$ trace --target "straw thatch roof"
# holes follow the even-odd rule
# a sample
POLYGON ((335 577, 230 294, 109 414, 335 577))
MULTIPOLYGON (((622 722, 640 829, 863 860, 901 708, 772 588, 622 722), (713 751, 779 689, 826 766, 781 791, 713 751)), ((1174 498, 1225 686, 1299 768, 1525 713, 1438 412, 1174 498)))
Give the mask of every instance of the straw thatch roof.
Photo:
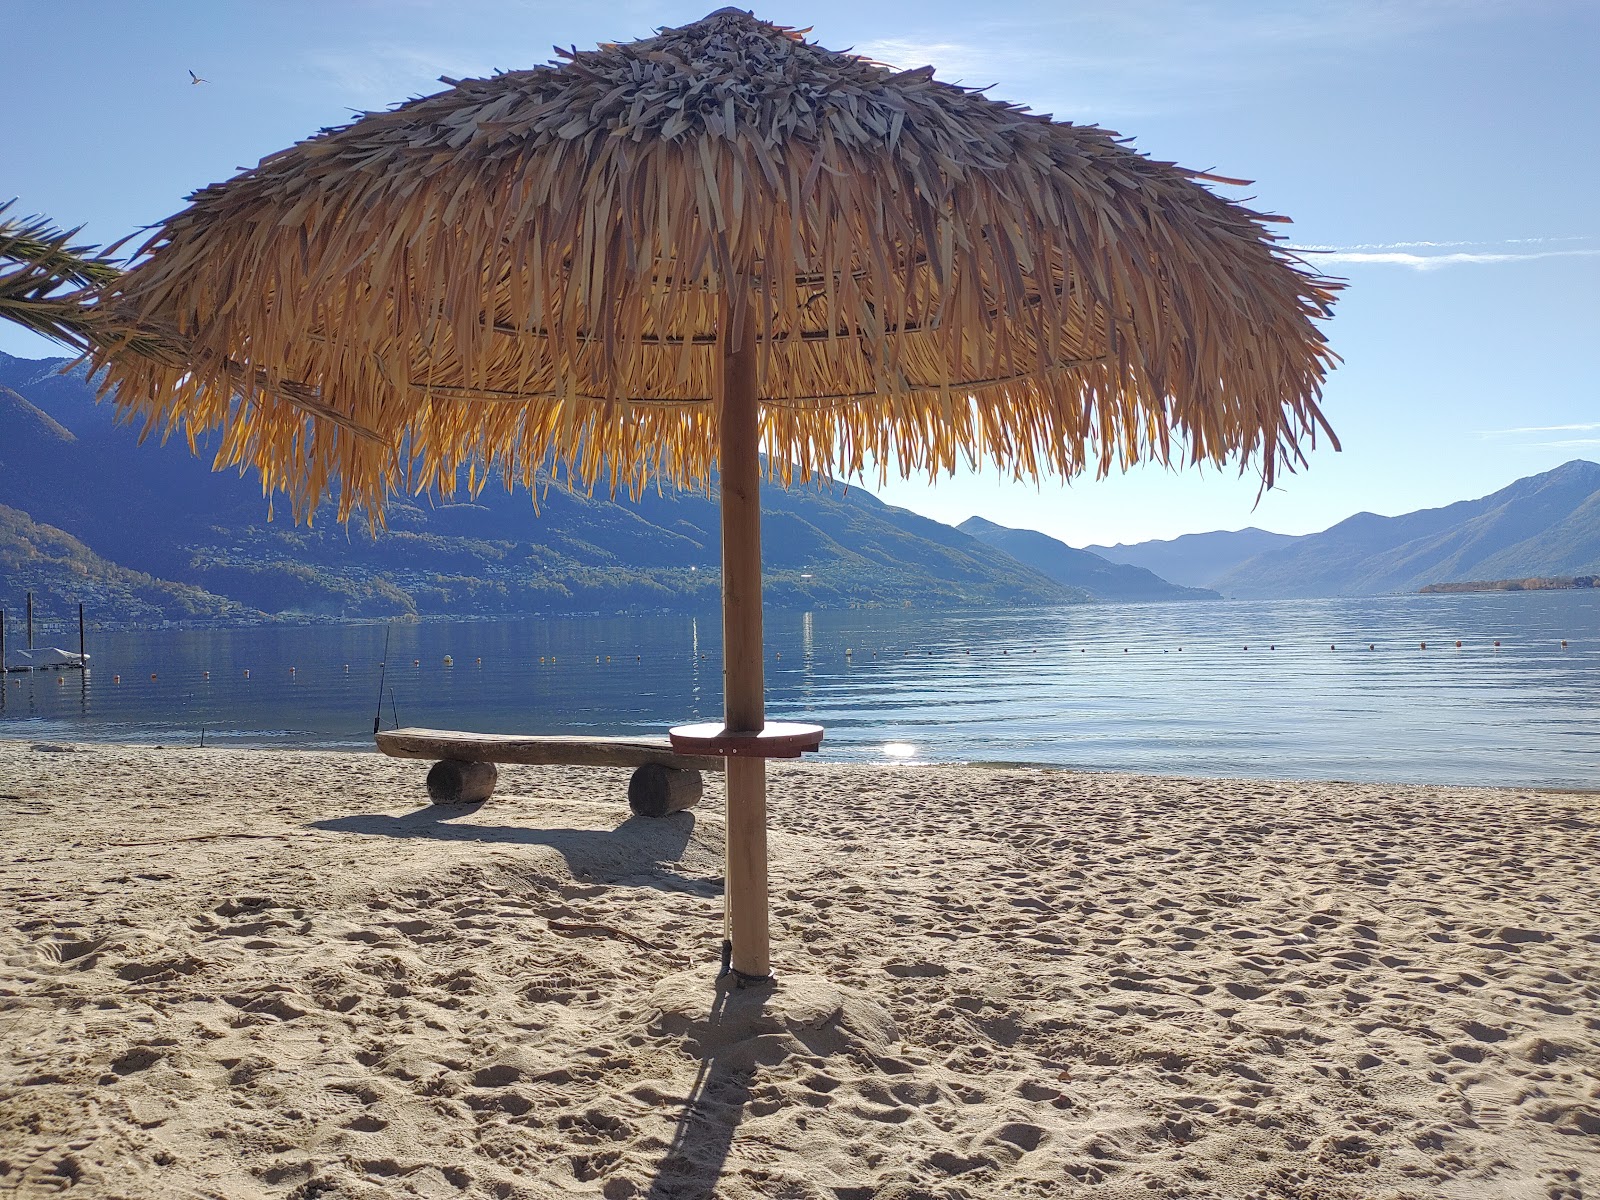
POLYGON ((320 134, 200 193, 148 243, 147 256, 105 299, 107 315, 168 343, 170 360, 101 350, 119 401, 163 428, 225 426, 222 460, 253 464, 302 511, 338 481, 342 508, 378 506, 395 485, 452 487, 461 468, 495 466, 527 484, 544 467, 636 486, 651 476, 701 482, 715 466, 720 326, 757 322, 764 447, 774 461, 848 476, 875 460, 901 472, 945 470, 972 456, 1024 476, 1153 457, 1248 461, 1269 481, 1325 423, 1315 403, 1331 357, 1311 319, 1326 316, 1337 285, 1295 267, 1256 214, 1211 192, 1201 181, 1232 183, 1139 156, 1108 131, 1051 120, 969 90, 807 43, 800 33, 730 9, 638 42, 565 52, 552 65, 475 80, 320 134))

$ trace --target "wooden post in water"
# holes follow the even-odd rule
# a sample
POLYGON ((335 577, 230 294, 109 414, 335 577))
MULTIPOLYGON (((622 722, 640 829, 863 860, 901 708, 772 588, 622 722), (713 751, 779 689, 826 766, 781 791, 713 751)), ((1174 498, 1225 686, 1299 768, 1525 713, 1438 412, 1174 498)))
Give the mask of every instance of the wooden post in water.
POLYGON ((0 608, 0 685, 4 684, 4 676, 6 672, 5 651, 5 611, 0 608))
POLYGON ((34 650, 33 613, 33 597, 30 590, 26 595, 26 644, 29 651, 34 650))
POLYGON ((80 666, 86 666, 85 639, 84 605, 81 601, 78 605, 78 617, 80 652, 80 666))
MULTIPOLYGON (((722 312, 722 405, 719 417, 720 487, 724 653, 725 727, 728 732, 760 732, 764 726, 764 691, 760 521, 760 413, 757 374, 756 317, 743 291, 729 294, 722 312)), ((765 978, 771 974, 769 949, 765 761, 761 757, 728 757, 726 768, 727 811, 726 892, 732 968, 743 978, 765 978)), ((725 287, 740 287, 735 280, 726 280, 725 287)))

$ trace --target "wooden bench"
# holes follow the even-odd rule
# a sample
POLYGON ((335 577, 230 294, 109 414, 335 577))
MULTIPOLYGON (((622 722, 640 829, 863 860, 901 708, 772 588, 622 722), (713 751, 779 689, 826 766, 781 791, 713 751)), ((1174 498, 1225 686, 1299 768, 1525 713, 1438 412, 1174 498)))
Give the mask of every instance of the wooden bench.
POLYGON ((488 800, 498 779, 497 763, 634 768, 627 791, 631 810, 641 816, 659 817, 694 806, 703 792, 701 772, 724 770, 724 758, 718 755, 677 753, 668 738, 589 737, 487 734, 416 728, 380 731, 374 736, 380 752, 396 758, 436 760, 427 777, 428 794, 433 804, 470 804, 488 800))

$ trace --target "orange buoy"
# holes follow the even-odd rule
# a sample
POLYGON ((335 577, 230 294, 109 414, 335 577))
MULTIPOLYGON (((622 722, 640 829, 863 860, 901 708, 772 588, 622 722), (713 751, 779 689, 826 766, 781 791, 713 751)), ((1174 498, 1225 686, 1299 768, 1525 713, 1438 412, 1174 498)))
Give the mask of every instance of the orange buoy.
POLYGON ((1459 639, 1454 642, 1456 648, 1459 649, 1463 647, 1463 642, 1459 639))
POLYGON ((420 667, 420 658, 418 659, 414 659, 413 663, 414 667, 420 667))
POLYGON ((1375 644, 1369 644, 1369 651, 1375 650, 1375 644))
POLYGON ((209 670, 207 670, 202 672, 203 678, 209 680, 210 676, 209 670))
POLYGON ((64 685, 65 680, 63 676, 58 675, 57 678, 58 685, 64 685))
POLYGON ((120 684, 120 674, 113 675, 113 684, 120 684))
POLYGON ((291 666, 289 669, 290 674, 293 675, 297 673, 297 667, 291 666))
POLYGON ((246 668, 243 672, 243 676, 246 680, 250 678, 250 670, 246 668))
POLYGON ((1427 643, 1424 641, 1420 643, 1420 648, 1424 650, 1427 648, 1427 643))
POLYGON ((1561 639, 1560 646, 1564 649, 1568 647, 1568 643, 1566 639, 1561 639))
POLYGON ((155 681, 157 678, 157 673, 152 672, 150 676, 151 681, 155 681))
POLYGON ((1500 640, 1496 639, 1493 644, 1495 648, 1500 648, 1501 644, 1500 640))

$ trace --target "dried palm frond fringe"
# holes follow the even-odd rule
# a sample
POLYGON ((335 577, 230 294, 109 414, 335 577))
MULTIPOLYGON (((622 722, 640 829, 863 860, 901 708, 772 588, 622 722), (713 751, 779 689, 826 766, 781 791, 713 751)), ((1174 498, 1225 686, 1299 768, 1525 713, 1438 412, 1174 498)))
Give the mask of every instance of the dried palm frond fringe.
POLYGON ((720 337, 757 322, 764 450, 783 472, 859 475, 870 462, 907 474, 987 460, 1022 478, 1149 459, 1256 465, 1267 485, 1328 427, 1316 403, 1332 357, 1318 328, 1340 285, 1299 267, 1257 214, 1203 186, 1221 180, 1141 156, 1102 128, 1059 122, 933 79, 931 68, 901 72, 806 42, 801 33, 726 10, 643 41, 561 53, 560 63, 479 79, 322 133, 198 194, 149 241, 142 262, 103 297, 118 322, 182 348, 181 362, 105 348, 95 359, 119 401, 165 429, 225 427, 220 462, 252 464, 303 513, 336 488, 342 512, 375 511, 403 480, 451 493, 464 468, 475 486, 491 468, 528 485, 547 467, 637 490, 651 477, 701 484, 715 468, 720 337))

